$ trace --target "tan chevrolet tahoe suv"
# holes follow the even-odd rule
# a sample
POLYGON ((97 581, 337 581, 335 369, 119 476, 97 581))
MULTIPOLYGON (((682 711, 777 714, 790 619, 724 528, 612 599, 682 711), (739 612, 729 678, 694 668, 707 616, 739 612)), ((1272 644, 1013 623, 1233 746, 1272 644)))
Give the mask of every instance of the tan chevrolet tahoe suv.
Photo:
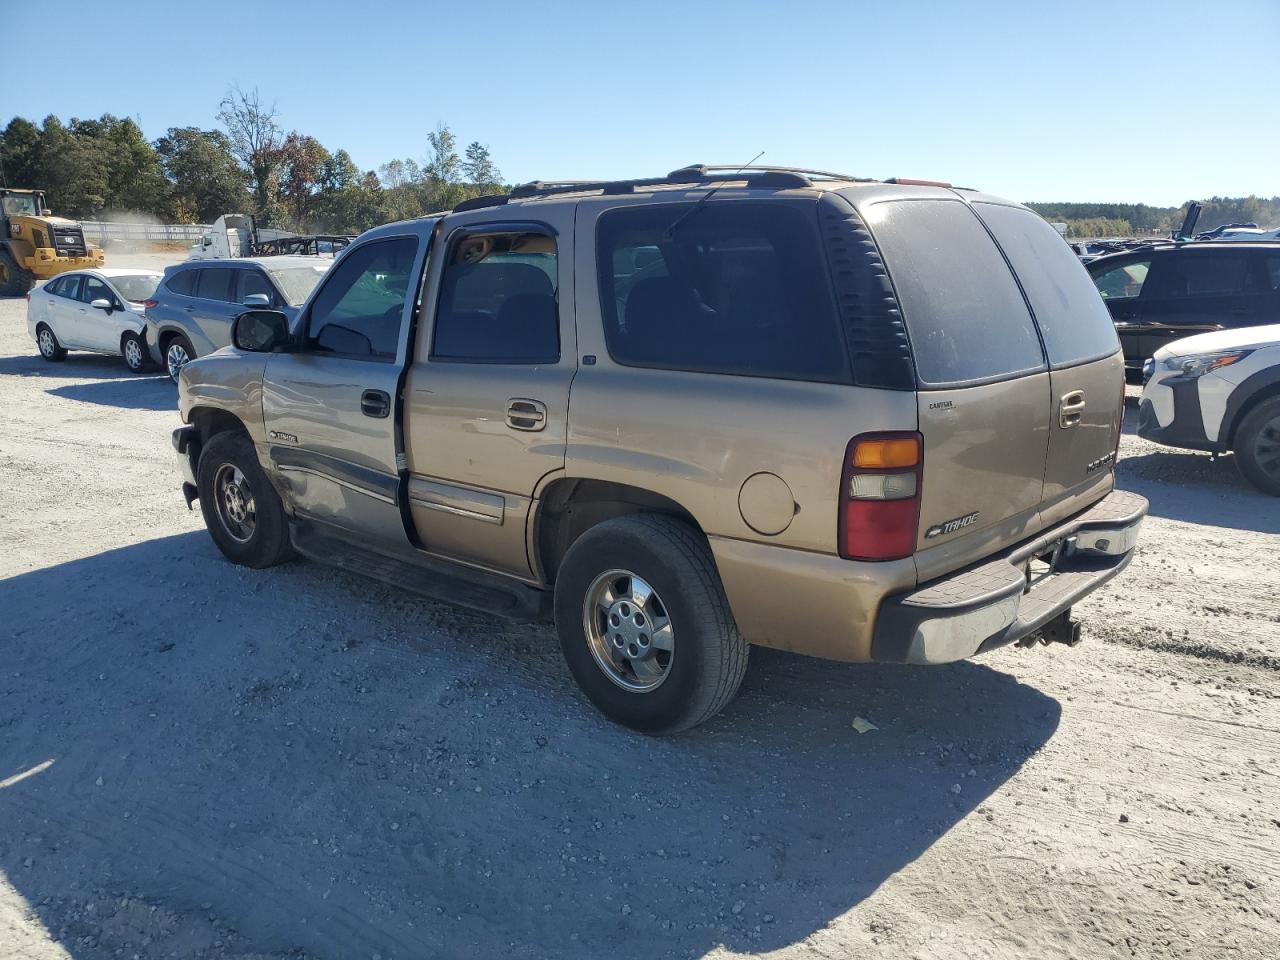
POLYGON ((256 309, 237 317, 232 346, 182 368, 175 438, 189 503, 198 498, 213 541, 232 562, 265 568, 297 553, 428 594, 519 618, 553 617, 569 669, 590 700, 611 719, 649 733, 681 731, 713 716, 736 694, 752 643, 841 661, 949 662, 1010 644, 1078 640, 1070 607, 1128 563, 1147 503, 1113 487, 1123 401, 1123 359, 1109 315, 1084 269, 1048 223, 1020 205, 939 183, 867 180, 795 169, 693 167, 637 181, 531 184, 430 217, 371 229, 342 254, 291 324, 282 314, 256 309))

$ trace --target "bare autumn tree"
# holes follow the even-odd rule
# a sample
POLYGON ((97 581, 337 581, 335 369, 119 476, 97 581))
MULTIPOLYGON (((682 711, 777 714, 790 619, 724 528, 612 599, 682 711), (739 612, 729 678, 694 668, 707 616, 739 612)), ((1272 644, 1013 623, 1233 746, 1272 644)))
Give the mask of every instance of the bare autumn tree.
POLYGON ((266 223, 271 223, 278 204, 276 184, 278 169, 281 162, 282 131, 277 121, 277 110, 274 102, 268 107, 263 101, 256 86, 250 93, 243 92, 238 85, 232 87, 221 102, 218 117, 226 129, 233 154, 248 170, 252 180, 258 216, 266 223))

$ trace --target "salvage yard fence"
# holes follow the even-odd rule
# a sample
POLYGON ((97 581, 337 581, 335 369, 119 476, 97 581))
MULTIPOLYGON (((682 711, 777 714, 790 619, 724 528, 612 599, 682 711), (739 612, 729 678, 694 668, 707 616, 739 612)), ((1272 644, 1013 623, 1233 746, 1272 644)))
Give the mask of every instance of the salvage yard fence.
POLYGON ((190 224, 160 224, 82 221, 86 241, 101 245, 110 240, 133 242, 179 242, 192 243, 198 241, 204 233, 210 230, 210 225, 190 224))

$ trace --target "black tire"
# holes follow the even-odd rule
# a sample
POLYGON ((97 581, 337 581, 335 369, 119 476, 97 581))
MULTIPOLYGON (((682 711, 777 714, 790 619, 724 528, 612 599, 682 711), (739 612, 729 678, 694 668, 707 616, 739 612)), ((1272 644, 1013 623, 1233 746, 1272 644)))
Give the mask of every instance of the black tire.
POLYGON ((173 382, 177 383, 179 373, 182 365, 197 358, 190 341, 182 334, 174 334, 162 340, 162 356, 166 371, 173 382), (171 353, 175 347, 180 348, 185 354, 187 359, 175 367, 171 353))
POLYGON ((1234 449, 1237 463, 1244 477, 1262 491, 1273 496, 1280 496, 1280 397, 1273 397, 1259 403, 1248 412, 1237 428, 1234 449))
POLYGON ((36 333, 38 350, 43 359, 50 362, 59 362, 64 360, 67 354, 67 350, 60 343, 51 328, 43 322, 37 325, 36 333))
MULTIPOLYGON (((202 513, 211 537, 225 557, 234 563, 258 569, 272 566, 293 558, 287 519, 281 500, 259 464, 253 443, 247 435, 237 430, 214 434, 201 452, 197 472, 197 489, 202 513), (238 471, 244 482, 243 486, 236 484, 243 507, 245 499, 253 520, 247 536, 237 536, 231 510, 219 485, 224 470, 238 471)), ((246 528, 242 524, 238 531, 243 534, 246 528)))
POLYGON ((556 579, 554 601, 556 626, 566 663, 582 691, 608 719, 648 734, 671 734, 687 730, 711 718, 726 706, 738 690, 747 666, 748 646, 737 629, 706 539, 696 530, 673 518, 650 514, 638 514, 608 520, 591 528, 573 543, 560 566, 556 579), (649 582, 668 615, 675 641, 664 677, 654 689, 638 692, 622 688, 598 662, 588 638, 584 607, 594 582, 610 571, 627 571, 649 582))
POLYGON ((11 251, 5 247, 0 246, 0 295, 19 297, 25 295, 34 287, 35 278, 31 272, 19 266, 11 251))
POLYGON ((141 336, 133 332, 126 332, 122 335, 120 347, 121 354, 131 372, 138 373, 149 371, 153 366, 147 346, 141 336))

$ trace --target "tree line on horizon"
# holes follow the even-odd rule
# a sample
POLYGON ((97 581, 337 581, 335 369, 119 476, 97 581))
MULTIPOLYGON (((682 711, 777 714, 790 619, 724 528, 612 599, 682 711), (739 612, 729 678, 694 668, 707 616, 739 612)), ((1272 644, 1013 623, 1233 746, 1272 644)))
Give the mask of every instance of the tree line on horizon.
POLYGON ((13 117, 0 133, 0 186, 43 189, 54 213, 76 219, 121 219, 141 215, 172 223, 209 223, 224 213, 251 212, 261 225, 310 233, 356 234, 376 225, 450 208, 465 199, 506 189, 487 146, 476 140, 462 148, 450 126, 442 124, 426 135, 427 154, 422 160, 394 159, 377 170, 361 171, 344 148, 331 151, 313 137, 284 127, 274 104, 266 104, 256 89, 248 93, 233 87, 219 105, 216 128, 176 127, 150 142, 135 121, 106 114, 99 119, 63 121, 51 114, 38 124, 24 117, 13 117))
MULTIPOLYGON (((1028 206, 1049 221, 1068 223, 1068 237, 1168 236, 1181 226, 1189 205, 1190 201, 1176 207, 1159 207, 1143 204, 1059 202, 1028 202, 1028 206)), ((1213 197, 1199 201, 1203 207, 1195 228, 1197 234, 1228 223, 1255 223, 1265 228, 1280 226, 1280 195, 1268 198, 1251 195, 1243 198, 1213 197)))
MULTIPOLYGON (((150 142, 135 121, 106 114, 97 119, 63 121, 52 114, 39 123, 14 116, 0 133, 0 186, 44 189, 55 213, 77 219, 122 218, 141 215, 172 223, 209 223, 224 213, 253 212, 261 225, 317 233, 357 233, 380 224, 447 209, 470 197, 499 192, 506 188, 487 146, 476 140, 462 147, 447 123, 426 134, 426 157, 390 160, 377 170, 360 171, 344 148, 330 151, 314 137, 283 127, 276 106, 263 100, 256 89, 247 93, 234 86, 219 104, 216 127, 176 127, 150 142)), ((1070 237, 1167 235, 1181 224, 1187 208, 1117 203, 1035 202, 1027 205, 1051 222, 1067 222, 1070 237)), ((1255 222, 1265 227, 1280 224, 1280 197, 1213 197, 1205 200, 1197 231, 1232 222, 1255 222)))

